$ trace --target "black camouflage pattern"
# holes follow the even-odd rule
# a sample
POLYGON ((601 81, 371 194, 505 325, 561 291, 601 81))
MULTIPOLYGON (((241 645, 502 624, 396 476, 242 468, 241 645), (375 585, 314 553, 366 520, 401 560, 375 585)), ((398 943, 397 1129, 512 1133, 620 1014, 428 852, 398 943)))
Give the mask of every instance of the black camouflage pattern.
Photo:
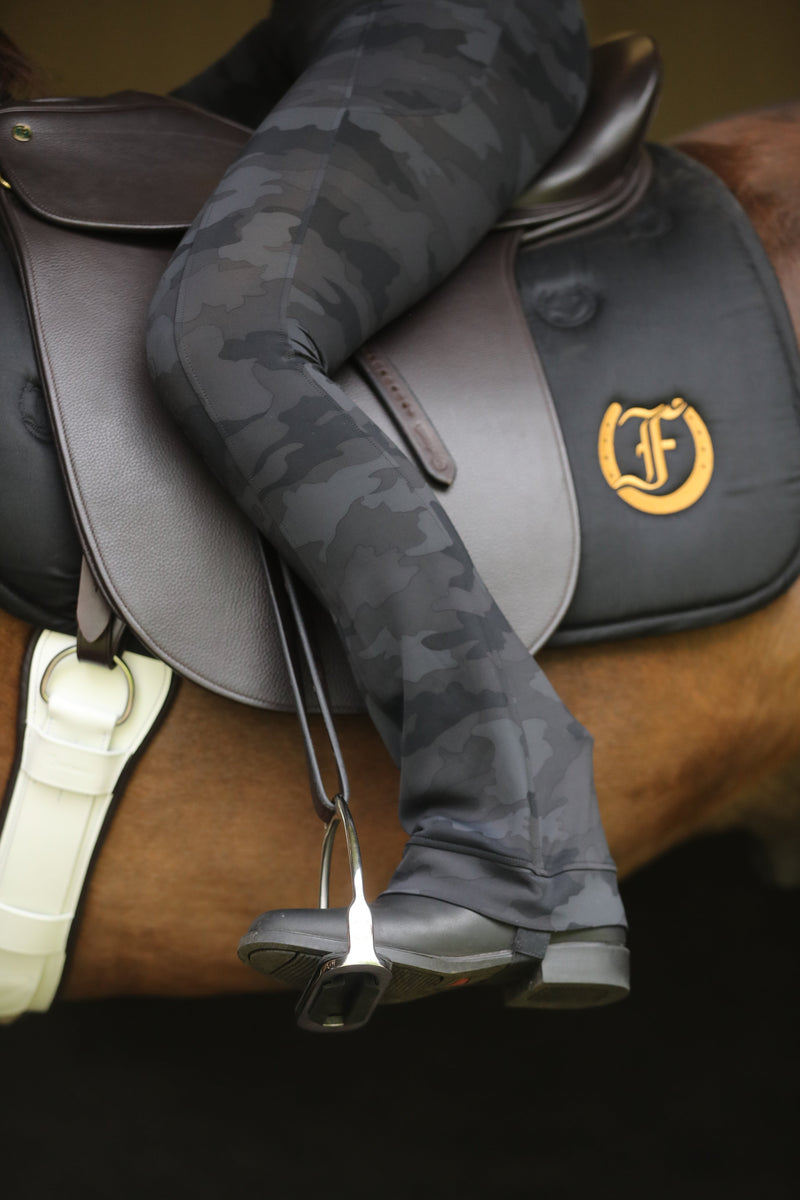
MULTIPOLYGON (((226 175, 179 247, 153 301, 147 349, 157 389, 195 445, 244 510, 332 612, 372 718, 401 771, 399 812, 410 842, 389 889, 445 899, 527 929, 553 930, 625 923, 594 793, 591 738, 564 707, 489 595, 450 521, 413 465, 327 378, 362 341, 425 294, 455 267, 571 131, 585 97, 588 55, 579 6, 571 0, 413 0, 339 3, 276 5, 277 33, 293 37, 292 62, 305 64, 226 175)), ((202 87, 190 85, 180 93, 199 100, 202 87)), ((242 45, 235 51, 241 70, 248 54, 242 45)), ((253 36, 261 44, 269 22, 253 36)))

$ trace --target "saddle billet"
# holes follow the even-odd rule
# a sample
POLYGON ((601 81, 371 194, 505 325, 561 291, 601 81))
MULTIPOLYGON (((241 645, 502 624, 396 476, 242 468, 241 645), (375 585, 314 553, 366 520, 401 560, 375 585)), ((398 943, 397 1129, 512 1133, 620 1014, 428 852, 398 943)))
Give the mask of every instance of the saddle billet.
MULTIPOLYGON (((191 453, 151 392, 142 349, 146 307, 175 241, 249 133, 183 104, 125 93, 105 100, 42 103, 5 109, 0 120, 1 212, 23 276, 64 472, 86 556, 103 594, 149 649, 184 675, 220 693, 257 706, 284 709, 292 706, 253 530, 191 453)), ((546 639, 569 601, 577 567, 577 516, 561 438, 546 393, 540 417, 532 423, 530 413, 536 362, 510 276, 518 230, 491 236, 465 270, 479 273, 484 302, 470 325, 459 317, 473 357, 465 357, 461 338, 440 384, 451 398, 452 430, 437 412, 431 417, 458 467, 458 480, 442 497, 491 588, 531 649, 546 639), (487 415, 487 388, 507 390, 494 368, 481 379, 498 339, 507 338, 510 444, 520 450, 518 462, 496 461, 496 479, 487 479, 481 432, 472 484, 462 432, 487 415), (557 464, 542 493, 529 494, 517 508, 541 517, 522 532, 519 570, 509 579, 507 547, 494 565, 482 561, 481 543, 496 552, 504 510, 490 511, 488 498, 542 477, 529 469, 533 452, 538 462, 557 464), (532 626, 531 571, 535 571, 542 604, 532 626), (484 521, 483 536, 473 529, 469 510, 484 521), (457 508, 472 486, 472 502, 461 514, 457 508), (496 288, 496 303, 485 304, 487 287, 496 288), (477 332, 488 338, 484 354, 477 348, 477 332), (465 406, 469 383, 473 388, 473 413, 465 406), (487 312, 495 314, 495 329, 487 330, 487 312)), ((622 189, 599 178, 594 163, 583 195, 573 180, 554 220, 604 220, 641 187, 639 144, 657 88, 656 54, 647 39, 636 38, 602 49, 595 101, 602 104, 603 76, 629 80, 616 107, 629 140, 617 139, 614 162, 625 160, 622 189)), ((393 357, 392 330, 360 360, 362 373, 347 367, 341 380, 387 431, 416 452, 362 378, 385 378, 384 365, 393 357)), ((336 710, 353 711, 361 702, 325 614, 318 614, 324 668, 336 710)), ((435 345, 428 362, 439 368, 443 350, 435 345)), ((587 137, 582 154, 591 163, 592 138, 587 137)), ((539 237, 549 226, 533 214, 539 237)))

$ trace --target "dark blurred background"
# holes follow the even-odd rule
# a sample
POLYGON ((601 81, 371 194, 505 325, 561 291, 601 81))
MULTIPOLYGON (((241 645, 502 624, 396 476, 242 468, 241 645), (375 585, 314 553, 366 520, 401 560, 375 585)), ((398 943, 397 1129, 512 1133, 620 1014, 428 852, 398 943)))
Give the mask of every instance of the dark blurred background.
POLYGON ((380 1011, 369 1027, 357 1034, 328 1038, 296 1031, 289 997, 191 1001, 122 1001, 60 1006, 44 1017, 31 1016, 0 1032, 0 1187, 7 1200, 142 1200, 198 1200, 250 1194, 292 1200, 401 1200, 439 1197, 565 1200, 793 1200, 797 1193, 797 895, 776 892, 758 879, 748 841, 735 835, 686 846, 640 873, 623 889, 633 930, 634 992, 620 1006, 583 1013, 535 1013, 501 1009, 495 993, 473 991, 380 1011))
MULTIPOLYGON (((39 63, 49 78, 51 95, 100 94, 129 87, 167 91, 213 59, 267 12, 268 0, 71 0, 2 0, 0 23, 39 63)), ((594 41, 624 30, 646 31, 659 41, 667 66, 661 109, 653 129, 656 137, 668 137, 714 116, 798 94, 798 49, 800 45, 800 2, 793 0, 584 0, 585 12, 594 41)))
MULTIPOLYGON (((641 872, 625 886, 634 954, 634 995, 620 1007, 583 1014, 535 1014, 502 1010, 494 994, 473 992, 381 1012, 368 1030, 349 1038, 319 1039, 293 1030, 291 1000, 256 998, 195 1002, 121 1001, 69 1006, 0 1030, 0 1192, 10 1200, 213 1197, 254 1193, 302 1199, 323 1194, 353 1198, 531 1196, 546 1200, 735 1200, 760 1194, 767 1200, 789 1200, 797 1192, 796 1109, 797 895, 775 890, 760 874, 754 846, 743 836, 730 835, 685 846, 641 872)), ((126 4, 90 0, 3 0, 2 25, 39 62, 52 94, 98 93, 128 87, 164 91, 197 70, 265 13, 263 0, 143 0, 126 4)), ((662 138, 727 112, 798 95, 799 0, 588 0, 586 10, 594 38, 630 28, 656 35, 667 63, 664 94, 655 132, 662 138)))

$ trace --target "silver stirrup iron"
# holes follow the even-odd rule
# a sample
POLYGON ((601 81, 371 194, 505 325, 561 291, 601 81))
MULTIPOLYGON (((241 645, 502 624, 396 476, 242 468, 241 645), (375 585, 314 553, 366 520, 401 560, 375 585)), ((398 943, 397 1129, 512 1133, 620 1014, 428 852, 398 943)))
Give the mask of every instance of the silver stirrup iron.
POLYGON ((363 1026, 370 1018, 391 978, 391 969, 377 954, 374 943, 372 915, 364 893, 361 854, 354 821, 347 801, 340 793, 334 797, 335 812, 328 821, 323 838, 319 907, 328 908, 330 873, 333 847, 339 824, 343 826, 353 893, 353 898, 347 913, 348 950, 344 956, 334 956, 324 961, 301 995, 296 1008, 298 1027, 314 1031, 352 1030, 363 1026))

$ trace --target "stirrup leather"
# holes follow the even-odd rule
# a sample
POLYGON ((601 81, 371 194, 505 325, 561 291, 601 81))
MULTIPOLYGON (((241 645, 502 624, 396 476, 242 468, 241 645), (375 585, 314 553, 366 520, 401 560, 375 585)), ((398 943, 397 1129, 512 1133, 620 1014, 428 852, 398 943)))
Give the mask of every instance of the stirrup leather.
POLYGON ((339 825, 343 826, 353 897, 347 912, 348 952, 325 959, 307 985, 296 1006, 297 1026, 313 1032, 342 1032, 358 1029, 368 1022, 391 980, 391 967, 376 953, 371 912, 364 892, 361 850, 349 802, 349 781, 324 688, 292 575, 285 563, 261 541, 261 554, 303 739, 314 808, 325 824, 322 847, 319 898, 320 909, 329 907, 330 875, 334 841, 339 825), (301 668, 306 667, 321 715, 336 768, 339 788, 332 799, 326 793, 310 728, 302 682, 301 668))

